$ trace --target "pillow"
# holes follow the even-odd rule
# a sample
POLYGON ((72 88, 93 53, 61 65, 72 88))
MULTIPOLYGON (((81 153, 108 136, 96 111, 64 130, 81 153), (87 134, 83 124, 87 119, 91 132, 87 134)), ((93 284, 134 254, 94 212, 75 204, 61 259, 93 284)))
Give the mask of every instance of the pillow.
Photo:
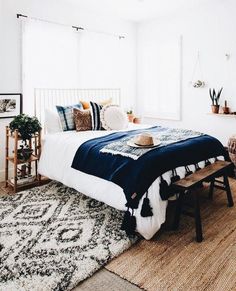
POLYGON ((107 130, 120 130, 124 129, 128 127, 128 120, 127 115, 122 108, 117 105, 106 105, 108 106, 104 106, 101 111, 101 118, 102 126, 107 130))
POLYGON ((49 133, 54 133, 63 131, 61 126, 59 117, 57 113, 48 109, 46 109, 45 112, 45 124, 46 132, 49 133))
POLYGON ((61 126, 63 131, 74 130, 75 130, 75 126, 73 112, 73 108, 81 108, 82 110, 82 106, 80 102, 79 104, 77 104, 69 106, 56 106, 59 115, 61 126))
POLYGON ((110 98, 99 102, 99 105, 106 106, 106 105, 110 105, 112 102, 112 98, 110 98))
POLYGON ((92 123, 90 110, 82 110, 74 108, 73 111, 74 118, 76 129, 76 131, 82 131, 91 130, 92 128, 92 123))
MULTIPOLYGON (((97 104, 104 106, 112 103, 112 98, 108 98, 110 99, 106 99, 100 102, 97 102, 97 104)), ((85 101, 80 101, 82 105, 84 110, 89 109, 90 107, 90 103, 85 101)))
POLYGON ((90 102, 90 107, 92 123, 92 130, 101 130, 102 128, 102 126, 100 116, 100 111, 102 108, 102 106, 94 102, 90 102))
POLYGON ((84 101, 80 101, 82 105, 84 110, 86 110, 90 108, 90 106, 89 102, 84 101))

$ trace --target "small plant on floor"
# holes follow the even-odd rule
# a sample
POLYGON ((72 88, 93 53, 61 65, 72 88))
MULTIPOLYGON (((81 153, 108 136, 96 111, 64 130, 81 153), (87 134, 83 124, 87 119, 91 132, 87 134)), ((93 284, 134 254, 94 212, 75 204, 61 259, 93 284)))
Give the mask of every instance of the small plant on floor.
POLYGON ((213 113, 219 113, 219 101, 223 88, 223 86, 218 92, 217 94, 215 89, 211 89, 210 87, 209 92, 209 94, 212 101, 212 106, 211 104, 212 112, 213 113))
POLYGON ((27 160, 31 157, 32 151, 27 143, 33 136, 33 135, 41 130, 41 125, 39 121, 36 117, 31 117, 27 115, 23 114, 19 114, 21 115, 16 116, 13 120, 9 125, 10 129, 12 133, 17 129, 19 134, 22 139, 23 143, 20 147, 17 152, 17 156, 19 160, 27 160))

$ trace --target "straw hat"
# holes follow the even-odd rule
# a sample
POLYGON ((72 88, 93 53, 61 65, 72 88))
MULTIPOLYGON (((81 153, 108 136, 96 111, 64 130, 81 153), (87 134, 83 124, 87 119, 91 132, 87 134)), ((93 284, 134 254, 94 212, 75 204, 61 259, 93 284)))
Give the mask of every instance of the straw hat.
POLYGON ((160 141, 152 137, 152 135, 148 133, 143 133, 141 134, 136 136, 132 139, 127 142, 128 145, 132 147, 142 148, 146 148, 155 147, 160 145, 160 141))

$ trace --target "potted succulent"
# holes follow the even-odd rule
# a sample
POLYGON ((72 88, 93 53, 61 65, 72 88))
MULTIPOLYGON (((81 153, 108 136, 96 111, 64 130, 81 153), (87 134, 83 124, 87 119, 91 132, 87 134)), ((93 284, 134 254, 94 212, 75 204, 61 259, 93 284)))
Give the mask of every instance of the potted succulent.
POLYGON ((209 92, 209 94, 212 101, 212 106, 211 104, 212 112, 212 113, 216 113, 215 114, 219 113, 219 101, 223 88, 223 86, 218 92, 217 94, 215 90, 216 89, 211 89, 210 87, 209 92))
POLYGON ((33 151, 33 150, 29 148, 29 146, 27 142, 28 141, 32 138, 34 134, 41 130, 41 125, 37 118, 35 117, 28 117, 30 116, 23 114, 19 114, 21 115, 16 116, 10 124, 9 126, 12 133, 17 129, 19 134, 22 139, 23 143, 17 151, 17 157, 19 160, 26 161, 29 159, 33 151))
POLYGON ((130 110, 126 110, 128 111, 126 112, 128 117, 129 122, 131 122, 132 123, 135 117, 133 113, 133 111, 131 108, 130 110))

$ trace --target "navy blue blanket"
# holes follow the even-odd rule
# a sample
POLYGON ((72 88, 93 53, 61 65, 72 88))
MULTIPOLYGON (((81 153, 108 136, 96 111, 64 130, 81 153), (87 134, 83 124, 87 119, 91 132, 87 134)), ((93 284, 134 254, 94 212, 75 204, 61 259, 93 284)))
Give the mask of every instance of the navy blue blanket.
MULTIPOLYGON (((136 160, 118 155, 114 155, 106 153, 100 153, 101 149, 112 142, 125 138, 129 136, 131 137, 145 131, 145 130, 135 130, 114 133, 101 137, 90 140, 82 144, 78 149, 73 159, 72 168, 101 178, 113 182, 121 187, 124 191, 129 206, 137 209, 139 200, 143 196, 154 181, 165 172, 172 170, 178 167, 197 163, 214 157, 227 155, 223 145, 216 139, 208 135, 203 135, 178 142, 154 149, 146 153, 136 160), (130 197, 136 192, 136 197, 130 197)), ((151 128, 160 132, 163 128, 159 126, 151 128)), ((107 193, 107 195, 113 195, 113 193, 107 193)), ((147 132, 151 129, 146 129, 147 132)))

